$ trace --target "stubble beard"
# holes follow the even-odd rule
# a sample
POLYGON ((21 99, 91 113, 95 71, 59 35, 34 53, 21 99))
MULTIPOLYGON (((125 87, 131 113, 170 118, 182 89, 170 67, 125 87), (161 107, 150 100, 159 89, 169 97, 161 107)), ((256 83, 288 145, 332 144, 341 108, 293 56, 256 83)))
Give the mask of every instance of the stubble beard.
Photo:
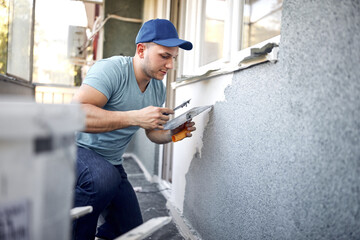
POLYGON ((156 77, 156 72, 153 71, 149 65, 149 64, 148 60, 145 65, 144 63, 143 70, 144 74, 151 79, 161 80, 163 80, 156 77))

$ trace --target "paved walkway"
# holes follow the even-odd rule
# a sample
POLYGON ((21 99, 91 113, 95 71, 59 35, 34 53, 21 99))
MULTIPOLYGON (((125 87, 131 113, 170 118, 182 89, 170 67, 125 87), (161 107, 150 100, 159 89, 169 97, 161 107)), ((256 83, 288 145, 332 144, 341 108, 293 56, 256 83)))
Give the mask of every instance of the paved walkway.
MULTIPOLYGON (((142 171, 135 161, 131 158, 125 158, 123 164, 124 167, 128 175, 128 178, 134 188, 138 187, 142 187, 142 191, 136 192, 138 198, 144 222, 149 220, 154 217, 169 216, 169 212, 166 206, 166 200, 158 188, 156 183, 151 183, 147 181, 142 171)), ((185 240, 180 234, 173 221, 168 224, 152 234, 152 235, 146 238, 146 240, 185 240)))

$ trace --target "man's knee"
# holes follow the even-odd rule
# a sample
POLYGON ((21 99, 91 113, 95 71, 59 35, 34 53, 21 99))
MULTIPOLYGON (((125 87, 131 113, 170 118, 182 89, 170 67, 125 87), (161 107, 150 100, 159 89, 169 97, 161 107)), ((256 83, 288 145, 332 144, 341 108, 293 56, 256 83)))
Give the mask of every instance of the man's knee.
POLYGON ((110 166, 108 169, 104 169, 97 171, 93 175, 93 182, 94 192, 100 196, 102 196, 105 198, 113 198, 114 195, 117 191, 118 190, 121 179, 118 173, 114 167, 110 166))
POLYGON ((78 176, 76 190, 76 199, 79 203, 88 204, 100 202, 106 202, 111 200, 116 192, 121 180, 120 175, 114 166, 104 160, 98 161, 82 161, 78 159, 77 168, 77 174, 78 176))

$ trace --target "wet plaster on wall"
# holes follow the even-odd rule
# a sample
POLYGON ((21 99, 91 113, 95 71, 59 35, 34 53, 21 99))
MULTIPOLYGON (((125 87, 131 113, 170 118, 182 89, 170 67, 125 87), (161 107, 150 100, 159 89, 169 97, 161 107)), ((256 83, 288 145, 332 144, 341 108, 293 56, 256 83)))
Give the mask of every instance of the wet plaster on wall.
MULTIPOLYGON (((188 138, 178 142, 173 145, 173 173, 172 192, 170 201, 182 212, 183 206, 186 181, 185 176, 189 168, 194 155, 201 157, 201 150, 203 146, 203 133, 209 119, 208 111, 207 111, 197 116, 192 120, 195 122, 196 130, 191 138, 188 138)), ((216 101, 225 101, 225 96, 224 92, 226 88, 231 82, 233 73, 230 74, 218 76, 210 80, 208 79, 188 85, 180 87, 176 89, 176 103, 178 104, 186 100, 191 98, 190 104, 186 108, 177 110, 175 115, 177 116, 190 109, 197 106, 213 105, 216 101)))
POLYGON ((309 1, 287 0, 283 5, 282 32, 279 60, 277 64, 262 64, 234 74, 233 84, 226 89, 226 102, 216 103, 210 115, 210 120, 204 132, 202 155, 194 157, 186 177, 186 187, 183 214, 204 239, 358 239, 360 235, 360 73, 358 65, 360 61, 360 1, 309 1))

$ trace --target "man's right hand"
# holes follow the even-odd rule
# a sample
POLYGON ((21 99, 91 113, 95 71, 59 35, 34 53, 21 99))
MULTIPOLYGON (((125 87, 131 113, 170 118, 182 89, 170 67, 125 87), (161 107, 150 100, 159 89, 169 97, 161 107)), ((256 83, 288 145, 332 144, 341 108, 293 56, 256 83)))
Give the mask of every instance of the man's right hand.
POLYGON ((138 126, 147 130, 158 129, 162 130, 164 128, 163 126, 169 119, 168 113, 169 114, 174 114, 173 110, 168 108, 164 108, 158 107, 150 106, 136 111, 135 120, 138 126))

